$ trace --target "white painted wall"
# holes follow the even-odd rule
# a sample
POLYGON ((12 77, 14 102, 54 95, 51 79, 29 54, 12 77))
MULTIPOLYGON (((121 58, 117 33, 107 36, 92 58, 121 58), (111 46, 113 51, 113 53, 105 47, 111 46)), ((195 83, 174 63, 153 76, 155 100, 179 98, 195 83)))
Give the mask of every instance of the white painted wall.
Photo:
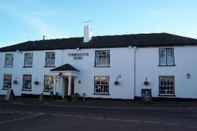
MULTIPOLYGON (((97 68, 94 66, 95 62, 95 49, 67 50, 55 50, 56 58, 56 67, 67 63, 72 65, 81 71, 75 82, 75 92, 81 94, 86 93, 87 97, 102 98, 132 99, 136 96, 141 96, 141 89, 144 88, 143 82, 144 82, 146 76, 150 82, 150 86, 148 87, 152 89, 152 95, 157 98, 159 94, 159 75, 175 75, 175 89, 176 97, 181 98, 197 98, 197 58, 196 60, 197 52, 197 46, 185 46, 183 47, 174 47, 175 58, 175 62, 176 66, 170 67, 159 67, 159 48, 136 48, 136 88, 134 93, 134 65, 133 61, 134 57, 134 48, 109 48, 111 56, 110 59, 111 67, 107 68, 97 68), (110 94, 109 96, 101 95, 94 95, 94 75, 106 75, 110 76, 109 90, 110 94), (89 56, 84 56, 82 60, 73 60, 73 57, 69 56, 68 57, 68 53, 76 53, 74 52, 89 53, 89 56), (122 76, 121 80, 121 84, 115 87, 114 82, 119 74, 122 76), (187 80, 186 74, 191 73, 191 78, 187 80), (79 79, 82 83, 77 83, 79 79)), ((52 68, 44 68, 45 60, 45 51, 33 51, 33 68, 23 68, 24 62, 24 52, 19 53, 13 52, 14 56, 14 68, 4 68, 4 57, 5 53, 0 53, 0 94, 5 94, 5 91, 1 90, 3 86, 3 73, 11 73, 13 76, 13 80, 16 79, 20 82, 16 85, 13 85, 14 93, 19 96, 23 93, 35 94, 39 94, 42 92, 44 83, 44 75, 56 75, 49 70, 52 68), (22 78, 23 74, 32 74, 32 82, 33 87, 31 92, 22 92, 22 78), (40 84, 36 86, 33 83, 35 81, 40 81, 40 84)), ((63 90, 60 86, 57 90, 59 94, 63 95, 63 90)))
MULTIPOLYGON (((72 65, 76 68, 80 70, 79 76, 77 78, 75 82, 75 92, 81 94, 86 93, 86 97, 95 97, 125 99, 133 99, 133 93, 131 73, 131 65, 132 59, 131 55, 132 50, 128 48, 111 48, 110 51, 111 56, 110 57, 110 68, 99 68, 94 66, 95 62, 95 49, 85 49, 77 50, 73 49, 65 50, 55 50, 56 60, 56 67, 60 66, 67 63, 72 65), (104 95, 94 95, 94 75, 106 75, 110 76, 109 90, 110 94, 106 96, 104 95), (72 56, 68 56, 68 53, 74 53, 79 52, 89 53, 89 56, 84 56, 82 60, 74 60, 72 56), (115 80, 118 75, 122 76, 121 80, 121 84, 117 86, 113 85, 115 80), (82 81, 79 85, 78 80, 82 81)), ((8 52, 14 54, 14 68, 3 68, 4 62, 4 57, 5 53, 0 53, 1 66, 0 75, 0 94, 5 94, 5 91, 1 90, 3 86, 3 73, 11 73, 13 77, 13 80, 17 80, 20 82, 16 85, 13 84, 14 93, 19 96, 23 93, 30 94, 39 94, 42 92, 44 83, 44 75, 56 75, 49 70, 53 68, 44 68, 45 60, 45 51, 33 51, 33 68, 23 68, 24 62, 24 52, 17 53, 15 52, 8 52), (22 78, 23 74, 32 74, 32 91, 22 91, 22 78), (38 85, 34 85, 34 81, 38 81, 41 83, 38 85)), ((59 94, 63 95, 63 91, 61 87, 56 90, 59 94)))
POLYGON ((159 76, 162 75, 174 75, 175 77, 175 93, 176 97, 181 98, 197 98, 197 65, 197 58, 196 60, 197 52, 197 47, 195 46, 186 46, 182 47, 174 47, 175 61, 176 66, 164 67, 159 66, 159 48, 137 48, 136 55, 136 73, 137 71, 136 78, 136 94, 137 96, 141 96, 141 89, 144 88, 143 83, 145 79, 146 76, 150 82, 150 86, 148 87, 152 89, 152 94, 154 97, 158 97, 159 93, 159 76), (186 75, 188 73, 192 74, 191 75, 191 79, 187 79, 186 75))

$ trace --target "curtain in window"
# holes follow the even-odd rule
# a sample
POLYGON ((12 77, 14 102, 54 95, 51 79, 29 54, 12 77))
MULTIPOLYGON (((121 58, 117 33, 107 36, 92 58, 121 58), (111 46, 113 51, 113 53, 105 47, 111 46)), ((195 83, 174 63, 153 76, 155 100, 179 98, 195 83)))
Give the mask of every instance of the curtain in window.
POLYGON ((167 55, 166 53, 167 57, 167 65, 174 65, 174 52, 173 48, 168 48, 166 49, 167 55))
POLYGON ((23 75, 23 90, 31 90, 32 88, 32 76, 30 75, 23 75))
POLYGON ((159 64, 162 65, 166 65, 166 52, 165 48, 160 48, 159 51, 159 64))
POLYGON ((3 89, 7 89, 11 88, 12 84, 12 75, 10 74, 4 74, 3 88, 3 89))
POLYGON ((104 94, 109 94, 109 76, 96 76, 95 79, 95 93, 97 94, 101 94, 106 95, 104 94))
POLYGON ((110 51, 108 50, 97 50, 96 53, 96 64, 95 62, 96 66, 106 66, 110 65, 110 51))
POLYGON ((46 53, 45 64, 47 66, 54 66, 55 64, 55 53, 53 52, 48 52, 46 53))
POLYGON ((47 92, 53 89, 54 85, 54 80, 53 76, 45 75, 44 78, 44 91, 47 92))
POLYGON ((24 66, 32 66, 33 60, 33 53, 25 53, 24 56, 24 66))
POLYGON ((13 65, 13 54, 6 54, 5 57, 5 67, 12 67, 13 65))

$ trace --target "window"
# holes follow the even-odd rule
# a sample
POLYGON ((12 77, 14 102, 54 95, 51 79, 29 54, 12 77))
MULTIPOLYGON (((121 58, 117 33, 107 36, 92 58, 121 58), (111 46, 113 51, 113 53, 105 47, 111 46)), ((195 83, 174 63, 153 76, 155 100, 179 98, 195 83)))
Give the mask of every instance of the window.
POLYGON ((24 67, 32 67, 33 61, 33 53, 25 53, 24 56, 24 67))
POLYGON ((3 89, 6 90, 12 88, 12 75, 10 74, 4 74, 3 85, 3 89))
POLYGON ((160 48, 159 51, 159 65, 171 66, 175 65, 175 64, 174 49, 172 48, 160 48))
POLYGON ((109 95, 109 76, 95 76, 95 94, 102 95, 109 95))
POLYGON ((54 67, 55 65, 55 53, 53 52, 46 52, 45 61, 45 66, 48 67, 54 67))
POLYGON ((24 75, 23 76, 23 90, 26 91, 31 91, 32 89, 32 75, 26 74, 24 75))
POLYGON ((174 96, 175 94, 175 80, 174 76, 160 76, 159 79, 159 92, 160 96, 174 96))
POLYGON ((14 58, 13 59, 13 54, 5 54, 5 64, 4 62, 5 67, 10 68, 14 67, 13 66, 13 62, 14 58))
POLYGON ((98 67, 103 67, 110 66, 110 51, 108 50, 96 50, 95 53, 95 66, 98 67))
POLYGON ((45 75, 44 78, 44 92, 49 92, 53 90, 54 84, 54 80, 53 76, 45 75))

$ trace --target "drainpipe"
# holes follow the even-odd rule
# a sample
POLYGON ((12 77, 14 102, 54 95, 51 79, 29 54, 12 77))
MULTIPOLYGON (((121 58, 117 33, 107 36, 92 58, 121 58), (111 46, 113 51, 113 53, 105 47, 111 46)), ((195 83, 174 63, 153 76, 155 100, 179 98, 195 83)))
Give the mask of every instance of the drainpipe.
POLYGON ((133 83, 134 89, 134 99, 136 95, 136 46, 134 46, 133 49, 134 53, 133 54, 133 67, 134 65, 133 70, 134 76, 133 77, 133 81, 134 85, 133 83))

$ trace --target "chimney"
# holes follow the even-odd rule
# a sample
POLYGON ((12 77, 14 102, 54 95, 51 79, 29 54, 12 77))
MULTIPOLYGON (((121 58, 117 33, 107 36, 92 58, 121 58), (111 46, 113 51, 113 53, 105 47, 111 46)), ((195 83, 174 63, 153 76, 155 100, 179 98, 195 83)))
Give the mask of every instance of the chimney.
POLYGON ((89 23, 85 23, 84 28, 84 35, 83 42, 86 43, 90 41, 92 37, 91 31, 89 23))

